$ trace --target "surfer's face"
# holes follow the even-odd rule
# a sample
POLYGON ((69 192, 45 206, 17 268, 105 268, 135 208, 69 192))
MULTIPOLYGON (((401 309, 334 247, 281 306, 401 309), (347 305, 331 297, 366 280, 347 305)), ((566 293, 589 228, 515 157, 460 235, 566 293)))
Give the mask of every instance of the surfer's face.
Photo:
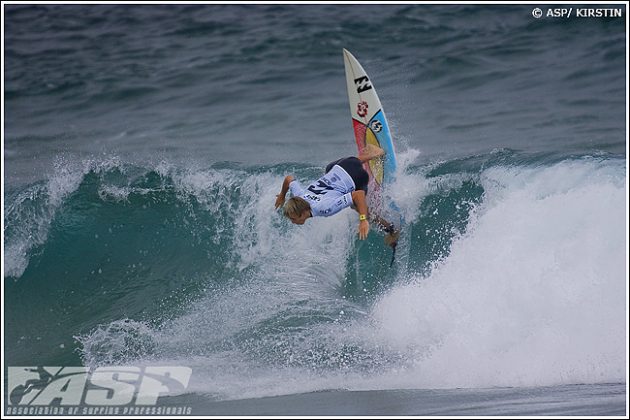
POLYGON ((298 225, 303 225, 308 217, 310 216, 309 211, 306 211, 302 213, 302 215, 294 217, 290 217, 291 222, 298 225))

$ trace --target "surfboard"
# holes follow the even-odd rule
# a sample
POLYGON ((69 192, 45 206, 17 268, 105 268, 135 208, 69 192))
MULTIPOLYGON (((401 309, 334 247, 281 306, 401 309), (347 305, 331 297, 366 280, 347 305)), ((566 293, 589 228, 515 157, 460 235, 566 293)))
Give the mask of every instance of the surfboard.
POLYGON ((382 157, 365 163, 364 167, 370 176, 367 199, 370 212, 392 223, 399 229, 402 222, 401 212, 388 192, 396 178, 397 162, 393 139, 379 98, 371 80, 357 59, 348 51, 344 48, 343 53, 348 94, 355 140, 360 154, 367 144, 373 144, 383 149, 386 154, 382 157))

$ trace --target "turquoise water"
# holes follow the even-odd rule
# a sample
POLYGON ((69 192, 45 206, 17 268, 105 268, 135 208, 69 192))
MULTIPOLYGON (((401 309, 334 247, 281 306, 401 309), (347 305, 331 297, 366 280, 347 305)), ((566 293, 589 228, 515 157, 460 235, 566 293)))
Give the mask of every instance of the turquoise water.
MULTIPOLYGON (((374 391, 384 402, 369 409, 378 413, 431 413, 413 405, 408 412, 399 408, 408 394, 423 401, 429 389, 443 405, 432 412, 461 414, 471 394, 490 401, 475 413, 499 414, 506 400, 551 392, 577 412, 590 415, 623 413, 626 366, 626 233, 625 19, 534 20, 529 6, 490 7, 470 6, 9 6, 5 8, 4 258, 5 358, 6 365, 176 364, 194 368, 188 397, 178 397, 204 415, 220 408, 236 414, 259 405, 272 414, 286 412, 282 395, 296 395, 288 407, 308 415, 310 392, 332 390, 374 391), (305 181, 317 177, 329 161, 354 152, 341 52, 345 46, 360 60, 377 88, 397 143, 401 170, 393 192, 407 220, 395 265, 389 269, 391 253, 375 230, 364 243, 356 239, 356 219, 350 212, 293 226, 272 208, 283 178, 288 172, 305 181), (485 394, 494 388, 512 390, 494 400, 485 394), (213 403, 248 398, 240 407, 213 403), (468 396, 451 390, 469 388, 468 396)), ((346 394, 336 391, 323 398, 338 413, 364 413, 342 402, 346 394)), ((508 410, 509 415, 557 412, 536 396, 527 408, 508 410)))

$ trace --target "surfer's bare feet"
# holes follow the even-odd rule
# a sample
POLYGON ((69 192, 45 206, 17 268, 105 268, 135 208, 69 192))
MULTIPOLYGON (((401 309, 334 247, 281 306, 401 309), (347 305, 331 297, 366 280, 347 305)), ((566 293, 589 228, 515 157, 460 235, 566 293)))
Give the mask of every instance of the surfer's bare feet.
POLYGON ((398 231, 393 231, 384 236, 384 240, 385 244, 391 247, 396 245, 400 236, 400 232, 398 231))
POLYGON ((385 154, 384 150, 375 145, 371 144, 366 144, 366 145, 359 157, 362 163, 382 156, 385 154))

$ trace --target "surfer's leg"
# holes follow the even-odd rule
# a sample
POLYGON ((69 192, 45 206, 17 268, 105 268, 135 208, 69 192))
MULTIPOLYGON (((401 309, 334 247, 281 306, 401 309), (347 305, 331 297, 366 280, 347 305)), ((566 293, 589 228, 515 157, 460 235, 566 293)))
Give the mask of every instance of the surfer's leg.
POLYGON ((361 153, 357 158, 363 163, 381 156, 385 154, 384 150, 372 144, 367 144, 361 153))

